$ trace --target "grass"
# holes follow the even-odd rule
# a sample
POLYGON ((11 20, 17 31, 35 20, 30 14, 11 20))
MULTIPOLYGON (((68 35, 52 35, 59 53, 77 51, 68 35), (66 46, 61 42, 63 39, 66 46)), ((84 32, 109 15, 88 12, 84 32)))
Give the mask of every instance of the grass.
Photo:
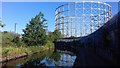
POLYGON ((16 46, 11 46, 3 47, 1 52, 0 50, 0 54, 2 54, 2 57, 11 56, 16 56, 20 54, 25 53, 31 54, 35 52, 38 52, 46 50, 50 48, 50 49, 54 47, 53 44, 54 43, 48 43, 44 46, 26 46, 28 47, 22 46, 18 47, 16 46))

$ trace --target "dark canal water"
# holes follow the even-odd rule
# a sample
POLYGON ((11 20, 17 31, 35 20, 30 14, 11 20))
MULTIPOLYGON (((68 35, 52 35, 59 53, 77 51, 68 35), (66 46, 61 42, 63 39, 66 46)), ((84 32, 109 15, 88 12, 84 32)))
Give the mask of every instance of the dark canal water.
POLYGON ((53 50, 49 50, 51 51, 46 51, 42 53, 35 54, 27 57, 14 60, 4 63, 2 68, 10 68, 8 67, 17 68, 34 68, 38 67, 37 68, 44 67, 47 68, 45 67, 49 68, 53 68, 58 66, 62 66, 66 68, 67 67, 72 68, 73 65, 76 58, 76 56, 74 54, 66 52, 53 52, 53 50))

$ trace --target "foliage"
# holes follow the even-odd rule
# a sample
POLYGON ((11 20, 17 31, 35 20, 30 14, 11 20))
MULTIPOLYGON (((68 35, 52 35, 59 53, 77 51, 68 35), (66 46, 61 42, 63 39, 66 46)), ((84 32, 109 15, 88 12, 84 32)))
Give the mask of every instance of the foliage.
POLYGON ((51 41, 53 41, 57 39, 62 38, 61 32, 58 30, 53 31, 55 32, 49 32, 48 35, 48 39, 51 41))
POLYGON ((14 56, 24 53, 31 54, 35 52, 37 52, 44 51, 48 49, 48 46, 28 46, 30 47, 26 46, 28 47, 22 46, 18 47, 16 46, 6 46, 8 47, 3 47, 2 49, 2 53, 0 51, 0 55, 1 53, 2 55, 2 57, 9 56, 14 56))
POLYGON ((60 31, 59 30, 55 30, 53 33, 54 37, 54 39, 57 39, 62 38, 62 35, 60 31))
POLYGON ((2 47, 11 46, 15 46, 16 43, 12 41, 16 38, 14 37, 19 37, 19 34, 15 34, 14 32, 9 32, 5 31, 0 33, 2 33, 2 47))
POLYGON ((76 38, 74 36, 70 36, 69 38, 76 38))
POLYGON ((49 42, 46 43, 46 46, 24 46, 24 43, 22 42, 22 38, 18 37, 21 35, 17 34, 13 33, 15 32, 10 32, 4 31, 4 32, 0 32, 1 33, 2 33, 2 51, 0 51, 0 53, 2 56, 3 57, 10 56, 8 55, 13 56, 18 55, 24 53, 28 53, 28 54, 40 51, 43 51, 49 49, 49 48, 53 50, 53 46, 54 48, 53 43, 49 42))
POLYGON ((48 27, 44 25, 46 25, 45 21, 46 23, 46 18, 45 20, 44 16, 41 12, 33 18, 31 20, 29 23, 30 24, 27 24, 25 29, 23 30, 24 34, 22 35, 23 37, 24 44, 25 42, 28 46, 32 46, 36 45, 39 46, 37 45, 42 45, 46 44, 47 40, 46 31, 45 27, 46 28, 48 27))
POLYGON ((53 32, 52 32, 51 36, 52 34, 51 38, 47 36, 46 35, 46 30, 47 26, 44 25, 46 25, 45 21, 46 23, 46 19, 45 19, 43 14, 41 12, 33 18, 31 20, 29 23, 30 24, 27 24, 25 29, 23 30, 24 34, 23 33, 22 38, 20 38, 20 34, 17 34, 13 32, 3 31, 5 32, 0 32, 2 35, 1 34, 2 40, 2 51, 0 51, 0 54, 2 54, 2 57, 9 56, 14 56, 24 53, 28 53, 28 54, 37 52, 42 51, 48 50, 49 49, 53 50, 54 47, 52 42, 50 40, 46 40, 49 38, 52 39, 52 37, 54 41, 55 38, 59 38, 60 32, 57 31, 53 32), (47 45, 45 46, 38 46, 40 45, 47 45), (25 45, 26 43, 27 45, 27 46, 25 45))
POLYGON ((21 37, 20 39, 20 34, 19 36, 17 36, 11 41, 17 46, 25 46, 24 42, 23 42, 21 37))
POLYGON ((54 37, 53 32, 49 32, 48 35, 48 41, 54 41, 54 37))

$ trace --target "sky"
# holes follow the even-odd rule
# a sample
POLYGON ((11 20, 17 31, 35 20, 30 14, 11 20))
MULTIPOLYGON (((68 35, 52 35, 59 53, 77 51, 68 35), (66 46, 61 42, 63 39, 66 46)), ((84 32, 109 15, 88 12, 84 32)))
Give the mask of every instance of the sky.
MULTIPOLYGON (((2 16, 2 21, 4 22, 5 26, 2 30, 3 31, 14 31, 14 26, 16 22, 17 24, 17 30, 16 32, 20 34, 23 33, 22 30, 22 28, 23 30, 28 22, 29 24, 30 19, 34 17, 40 12, 42 12, 43 13, 45 18, 47 19, 48 31, 54 31, 55 25, 55 18, 54 20, 55 16, 55 9, 59 6, 66 3, 67 2, 4 2, 0 3, 1 4, 3 5, 1 6, 0 7, 0 16, 2 16)), ((112 14, 115 15, 118 11, 118 3, 116 2, 106 2, 112 6, 112 14)))
MULTIPOLYGON (((68 2, 81 1, 89 1, 87 0, 0 0, 3 2, 67 2, 70 1, 68 2)), ((118 2, 120 0, 100 0, 99 1, 106 2, 118 2)), ((92 0, 93 1, 97 1, 99 0, 92 0)))

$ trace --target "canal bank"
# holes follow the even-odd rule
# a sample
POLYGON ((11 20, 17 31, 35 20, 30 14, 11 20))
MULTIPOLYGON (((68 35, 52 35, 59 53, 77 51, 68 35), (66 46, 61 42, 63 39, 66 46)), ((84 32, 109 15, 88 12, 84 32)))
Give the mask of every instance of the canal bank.
POLYGON ((40 59, 44 57, 42 56, 44 56, 48 53, 46 52, 52 52, 54 50, 50 49, 51 50, 48 49, 46 50, 45 50, 42 52, 36 52, 35 54, 35 52, 31 54, 29 54, 26 56, 19 58, 15 59, 17 58, 15 58, 9 61, 5 62, 2 63, 2 68, 6 68, 13 67, 15 68, 19 66, 17 65, 22 65, 28 61, 30 60, 34 60, 40 57, 40 59))
POLYGON ((48 67, 67 67, 72 68, 73 65, 76 57, 75 55, 72 55, 68 53, 64 52, 54 52, 54 50, 47 50, 47 51, 35 54, 29 56, 14 60, 12 60, 8 62, 4 63, 2 68, 7 68, 11 67, 14 68, 12 67, 17 68, 32 68, 37 67, 35 68, 48 67))
MULTIPOLYGON (((2 58, 0 58, 0 63, 5 63, 5 62, 8 62, 12 60, 15 60, 20 58, 27 57, 27 56, 30 56, 34 54, 41 53, 47 50, 54 50, 54 46, 48 47, 48 46, 38 46, 33 48, 32 50, 27 50, 28 48, 25 49, 23 48, 23 51, 20 51, 22 49, 18 48, 16 49, 17 51, 14 53, 13 52, 10 52, 10 50, 7 52, 7 54, 4 54, 4 56, 2 56, 2 58), (16 52, 19 51, 19 52, 16 52), (19 53, 19 54, 16 54, 19 53), (35 49, 33 50, 33 49, 35 49), (9 52, 10 52, 10 53, 9 52), (13 53, 13 54, 12 53, 13 53)), ((31 49, 32 47, 28 49, 31 49)), ((9 48, 9 49, 11 49, 9 48)), ((12 48, 13 49, 13 48, 12 48)), ((15 49, 14 49, 15 50, 15 49)))

